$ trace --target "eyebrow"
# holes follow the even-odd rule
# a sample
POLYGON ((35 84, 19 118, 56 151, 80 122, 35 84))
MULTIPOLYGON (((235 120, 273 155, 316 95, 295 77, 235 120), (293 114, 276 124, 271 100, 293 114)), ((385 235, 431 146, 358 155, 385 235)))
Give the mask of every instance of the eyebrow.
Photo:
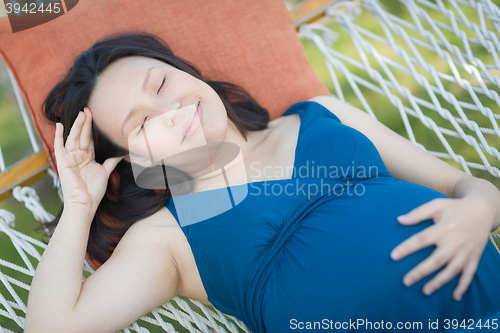
MULTIPOLYGON (((121 131, 122 135, 124 135, 123 131, 125 127, 125 126, 137 110, 138 109, 134 108, 130 110, 124 120, 124 121, 121 126, 121 131)), ((156 68, 156 66, 152 66, 146 70, 146 73, 142 88, 143 91, 145 91, 147 87, 148 82, 152 69, 156 68)))

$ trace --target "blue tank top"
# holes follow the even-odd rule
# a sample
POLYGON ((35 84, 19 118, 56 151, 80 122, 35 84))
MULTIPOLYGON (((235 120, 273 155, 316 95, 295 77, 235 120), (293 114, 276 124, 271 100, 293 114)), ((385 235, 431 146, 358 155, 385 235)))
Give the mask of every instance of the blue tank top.
MULTIPOLYGON (((419 251, 397 262, 389 258, 392 249, 415 233, 431 225, 431 219, 413 226, 401 226, 395 218, 432 199, 447 197, 430 188, 396 179, 390 175, 373 143, 362 133, 341 123, 338 117, 317 102, 306 101, 292 105, 282 116, 298 113, 301 121, 295 155, 293 178, 257 182, 184 195, 170 200, 166 206, 179 223, 190 245, 209 301, 218 309, 241 320, 254 332, 294 332, 307 323, 333 324, 358 319, 396 323, 403 320, 423 322, 421 331, 426 331, 429 320, 440 320, 440 326, 446 318, 478 318, 500 310, 500 257, 489 242, 473 282, 460 303, 452 300, 452 292, 458 281, 457 277, 430 296, 422 294, 422 287, 435 273, 409 287, 403 286, 403 277, 408 271, 429 256, 434 246, 419 251), (221 207, 209 219, 182 226, 174 202, 196 201, 197 196, 229 197, 228 207, 221 207)), ((215 209, 208 204, 182 213, 190 216, 215 209)))

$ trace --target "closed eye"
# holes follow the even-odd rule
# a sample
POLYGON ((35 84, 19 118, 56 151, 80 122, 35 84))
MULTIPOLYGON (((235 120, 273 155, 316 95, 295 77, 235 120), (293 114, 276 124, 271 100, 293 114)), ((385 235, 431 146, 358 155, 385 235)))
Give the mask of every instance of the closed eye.
POLYGON ((158 91, 157 93, 158 95, 161 90, 166 80, 166 78, 165 76, 160 87, 158 90, 158 91))

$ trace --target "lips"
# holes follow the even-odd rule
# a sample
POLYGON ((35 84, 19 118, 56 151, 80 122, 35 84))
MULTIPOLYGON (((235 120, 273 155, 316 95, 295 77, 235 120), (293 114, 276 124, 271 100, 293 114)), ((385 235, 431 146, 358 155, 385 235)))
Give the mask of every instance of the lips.
POLYGON ((188 119, 189 120, 184 123, 184 129, 183 131, 181 143, 183 142, 188 134, 189 131, 193 125, 193 123, 195 127, 198 124, 194 124, 195 120, 196 122, 196 117, 199 117, 199 121, 201 122, 201 111, 200 102, 198 102, 194 111, 192 117, 187 117, 188 119))

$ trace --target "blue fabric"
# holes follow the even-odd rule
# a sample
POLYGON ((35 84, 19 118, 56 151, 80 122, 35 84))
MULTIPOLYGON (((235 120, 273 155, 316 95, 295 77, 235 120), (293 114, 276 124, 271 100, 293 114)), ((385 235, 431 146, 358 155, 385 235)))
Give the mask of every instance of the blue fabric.
MULTIPOLYGON (((330 111, 317 103, 307 101, 292 105, 283 115, 299 113, 301 121, 295 156, 295 171, 292 179, 254 182, 247 185, 233 186, 232 190, 248 188, 246 197, 233 207, 203 221, 181 226, 191 247, 208 299, 216 308, 241 320, 254 332, 295 332, 304 328, 314 328, 318 331, 339 328, 344 331, 364 331, 390 324, 394 330, 398 322, 419 322, 423 325, 413 329, 420 332, 444 330, 444 319, 473 319, 487 316, 500 311, 500 257, 491 243, 487 245, 472 283, 460 302, 453 301, 452 293, 458 282, 458 276, 430 296, 423 295, 422 286, 437 273, 432 274, 408 288, 403 283, 403 276, 411 269, 428 257, 435 247, 427 247, 399 261, 390 259, 392 249, 414 234, 433 224, 428 220, 413 226, 402 226, 395 218, 435 198, 447 198, 442 194, 427 187, 396 179, 390 175, 373 143, 362 133, 344 124, 330 111), (429 328, 429 323, 438 320, 439 330, 429 328)), ((174 201, 166 205, 179 222, 174 201)), ((226 187, 209 193, 231 193, 226 187)), ((203 192, 186 195, 193 198, 203 192)))

